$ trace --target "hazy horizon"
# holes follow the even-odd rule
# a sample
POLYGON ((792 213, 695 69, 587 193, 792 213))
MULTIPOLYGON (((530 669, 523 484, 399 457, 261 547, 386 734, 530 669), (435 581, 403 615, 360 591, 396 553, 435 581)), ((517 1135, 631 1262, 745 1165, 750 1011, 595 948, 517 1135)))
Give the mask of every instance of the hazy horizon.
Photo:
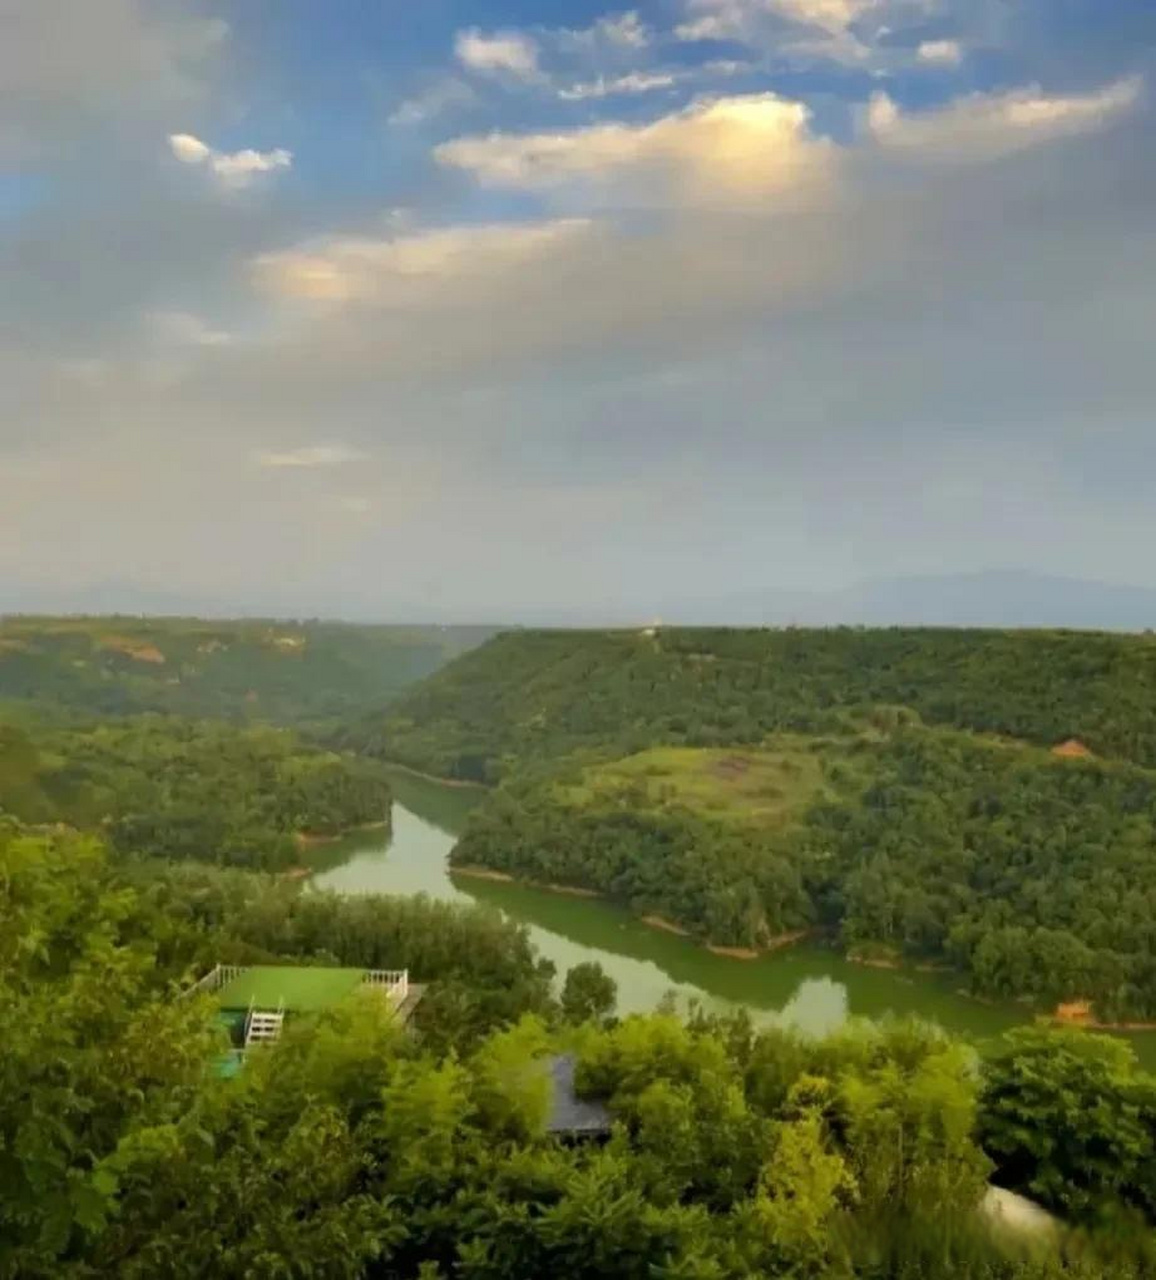
MULTIPOLYGON (((198 602, 209 611, 501 620, 575 612, 624 619, 737 601, 736 616, 758 615, 763 596, 853 594, 865 583, 986 573, 1001 565, 1029 575, 1156 590, 1156 364, 1149 349, 1156 304, 1156 7, 1149 1, 996 0, 449 0, 418 6, 289 0, 272 8, 215 0, 7 0, 0 84, 0 598, 198 602)), ((1095 607, 1146 617, 1141 599, 1095 607)))
POLYGON ((528 601, 502 615, 468 615, 447 604, 415 603, 386 613, 352 602, 301 608, 273 598, 254 598, 239 610, 223 600, 134 591, 122 585, 106 584, 80 592, 11 593, 0 584, 0 616, 41 615, 289 619, 404 626, 593 628, 649 625, 722 626, 937 626, 1088 629, 1141 632, 1156 628, 1156 589, 1124 584, 1053 577, 1009 569, 941 577, 916 576, 865 581, 838 592, 799 591, 773 588, 694 599, 651 601, 629 611, 587 600, 570 600, 561 606, 528 601))

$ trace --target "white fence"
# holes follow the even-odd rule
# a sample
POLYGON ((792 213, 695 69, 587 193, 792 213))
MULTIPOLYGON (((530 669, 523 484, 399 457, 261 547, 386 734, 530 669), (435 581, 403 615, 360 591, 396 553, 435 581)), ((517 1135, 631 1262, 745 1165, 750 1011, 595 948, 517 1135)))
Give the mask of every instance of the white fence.
POLYGON ((218 964, 208 973, 187 989, 179 994, 182 998, 194 995, 215 992, 247 970, 248 966, 224 965, 218 964))
POLYGON ((364 975, 362 981, 363 986, 383 989, 387 995, 399 1002, 405 999, 409 990, 408 970, 368 970, 364 975))
MULTIPOLYGON (((362 986, 380 990, 399 1003, 407 997, 409 989, 408 970, 366 970, 362 977, 362 986)), ((181 998, 216 992, 253 966, 224 965, 218 964, 194 984, 181 993, 181 998)))

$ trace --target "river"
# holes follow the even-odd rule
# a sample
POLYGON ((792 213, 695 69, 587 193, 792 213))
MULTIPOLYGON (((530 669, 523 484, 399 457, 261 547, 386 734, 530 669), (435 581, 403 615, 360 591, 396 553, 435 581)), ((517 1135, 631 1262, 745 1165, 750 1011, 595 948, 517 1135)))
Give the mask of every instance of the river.
MULTIPOLYGON (((1032 1017, 1023 1006, 986 1004, 960 994, 958 976, 875 969, 850 963, 829 948, 805 944, 751 962, 716 956, 686 939, 649 928, 612 903, 450 874, 447 859, 466 814, 484 795, 478 790, 451 787, 397 770, 391 777, 394 794, 392 833, 364 832, 314 852, 315 886, 345 893, 425 893, 434 898, 489 903, 526 925, 538 950, 556 964, 559 974, 580 961, 597 960, 617 983, 619 1013, 650 1010, 671 990, 680 999, 695 998, 707 1009, 722 1011, 746 1006, 759 1022, 782 1022, 817 1034, 837 1027, 848 1018, 914 1014, 971 1037, 987 1037, 1032 1017)), ((1156 1069, 1156 1032, 1129 1036, 1145 1064, 1156 1069)))

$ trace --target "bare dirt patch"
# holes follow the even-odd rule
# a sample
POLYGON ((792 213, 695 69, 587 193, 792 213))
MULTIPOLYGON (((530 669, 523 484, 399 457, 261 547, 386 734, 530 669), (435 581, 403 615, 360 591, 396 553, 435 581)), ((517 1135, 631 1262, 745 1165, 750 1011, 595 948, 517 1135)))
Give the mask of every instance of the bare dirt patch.
POLYGON ((641 917, 641 922, 653 928, 679 936, 689 936, 689 931, 682 927, 658 915, 651 914, 641 917))
POLYGON ((156 665, 165 665, 166 656, 154 645, 147 642, 134 640, 130 638, 117 636, 105 636, 99 642, 101 648, 121 654, 133 660, 156 665))

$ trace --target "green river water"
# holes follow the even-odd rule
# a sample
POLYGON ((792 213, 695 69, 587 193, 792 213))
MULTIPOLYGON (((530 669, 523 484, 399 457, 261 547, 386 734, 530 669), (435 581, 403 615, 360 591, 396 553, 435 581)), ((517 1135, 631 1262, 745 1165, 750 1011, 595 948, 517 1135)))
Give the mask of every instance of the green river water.
MULTIPOLYGON (((451 787, 398 771, 391 778, 395 799, 391 835, 367 831, 315 852, 315 886, 345 893, 386 892, 489 903, 526 925, 538 950, 555 963, 560 974, 577 962, 596 959, 617 982, 619 1013, 649 1010, 669 991, 719 1011, 746 1006, 758 1020, 787 1023, 817 1034, 835 1028, 847 1018, 915 1014, 972 1037, 987 1037, 1033 1016, 1024 1006, 985 1004, 960 994, 958 976, 872 969, 848 962, 831 949, 805 944, 751 962, 719 957, 688 940, 650 928, 612 904, 504 883, 451 875, 446 860, 467 813, 484 795, 478 790, 451 787)), ((1129 1036, 1143 1062, 1156 1069, 1156 1032, 1129 1036)))

